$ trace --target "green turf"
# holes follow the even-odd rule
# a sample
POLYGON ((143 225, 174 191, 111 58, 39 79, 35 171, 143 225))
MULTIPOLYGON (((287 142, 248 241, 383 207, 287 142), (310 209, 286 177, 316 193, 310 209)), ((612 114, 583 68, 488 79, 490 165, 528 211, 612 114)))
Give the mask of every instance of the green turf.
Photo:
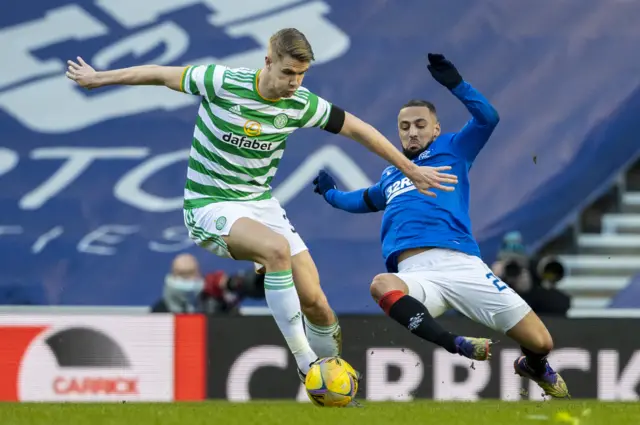
POLYGON ((421 401, 408 403, 377 403, 369 402, 361 409, 341 409, 319 408, 311 405, 291 402, 253 402, 246 404, 234 404, 223 402, 214 402, 171 404, 139 404, 135 403, 119 404, 0 404, 0 424, 5 425, 173 425, 247 425, 254 424, 267 425, 306 424, 349 425, 355 424, 376 425, 402 424, 475 425, 565 424, 582 425, 640 425, 640 403, 606 403, 595 401, 502 402, 492 401, 474 403, 421 401))

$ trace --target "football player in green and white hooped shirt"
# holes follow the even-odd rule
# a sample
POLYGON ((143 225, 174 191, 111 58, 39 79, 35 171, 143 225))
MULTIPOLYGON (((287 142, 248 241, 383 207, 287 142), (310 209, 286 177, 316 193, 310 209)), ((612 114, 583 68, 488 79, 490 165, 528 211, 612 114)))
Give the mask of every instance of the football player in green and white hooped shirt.
POLYGON ((219 64, 204 66, 174 67, 149 65, 97 72, 81 58, 68 62, 67 76, 81 86, 89 89, 109 85, 163 85, 171 89, 202 97, 192 142, 185 189, 184 218, 191 238, 200 246, 222 257, 252 261, 264 267, 266 301, 303 375, 317 358, 339 355, 341 348, 341 334, 338 322, 320 286, 318 272, 305 244, 289 223, 284 210, 272 195, 269 184, 273 178, 283 154, 287 138, 295 129, 315 127, 350 138, 360 143, 401 170, 415 185, 419 191, 429 196, 436 196, 428 189, 455 190, 442 183, 457 184, 457 177, 443 172, 451 167, 419 167, 409 160, 373 127, 301 86, 304 75, 314 58, 312 49, 304 34, 289 27, 273 34, 263 69, 231 69, 219 64))

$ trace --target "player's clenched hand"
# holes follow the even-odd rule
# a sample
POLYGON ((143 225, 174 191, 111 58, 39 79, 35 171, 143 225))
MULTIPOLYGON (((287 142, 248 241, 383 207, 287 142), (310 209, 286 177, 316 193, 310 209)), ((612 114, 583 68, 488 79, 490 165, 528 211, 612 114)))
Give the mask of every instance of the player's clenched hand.
POLYGON ((89 89, 99 87, 97 75, 98 73, 80 57, 77 57, 78 63, 71 60, 67 61, 68 65, 68 69, 66 73, 67 77, 75 82, 82 87, 89 89))
POLYGON ((414 184, 419 191, 427 196, 436 197, 435 193, 430 191, 429 189, 438 189, 449 192, 456 190, 451 186, 445 186, 445 184, 458 184, 458 179, 456 175, 444 173, 443 172, 451 169, 451 166, 446 166, 432 167, 424 166, 417 168, 416 172, 411 176, 407 176, 414 184))
POLYGON ((434 79, 442 85, 451 90, 458 86, 463 80, 463 79, 454 65, 441 54, 428 53, 428 59, 429 63, 427 67, 434 79))
POLYGON ((324 196, 329 190, 333 189, 337 189, 336 184, 332 176, 325 171, 321 170, 318 175, 313 181, 314 186, 314 192, 324 196))

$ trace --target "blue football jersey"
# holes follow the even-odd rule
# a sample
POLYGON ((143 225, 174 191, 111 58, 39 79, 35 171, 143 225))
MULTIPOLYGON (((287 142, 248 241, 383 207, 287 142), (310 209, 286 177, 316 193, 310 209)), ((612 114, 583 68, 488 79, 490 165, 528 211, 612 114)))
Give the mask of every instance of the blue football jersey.
POLYGON ((417 165, 434 167, 448 165, 453 168, 446 173, 454 174, 459 178, 454 192, 433 191, 438 195, 435 199, 422 194, 416 189, 410 180, 394 167, 385 169, 377 186, 384 197, 385 205, 381 228, 382 251, 388 271, 397 271, 397 255, 406 249, 422 247, 436 247, 456 250, 480 257, 479 247, 472 234, 469 213, 469 196, 470 188, 468 175, 471 164, 454 149, 454 134, 446 134, 439 137, 414 161, 417 165))
POLYGON ((409 179, 393 166, 388 167, 383 171, 380 181, 367 189, 348 193, 332 190, 326 198, 334 207, 353 212, 369 212, 373 210, 384 210, 380 234, 383 254, 388 271, 397 272, 397 257, 404 250, 423 247, 435 247, 451 249, 480 257, 480 250, 472 233, 469 212, 469 201, 470 193, 469 172, 476 157, 490 136, 499 120, 497 112, 483 96, 467 83, 463 82, 452 91, 465 105, 473 116, 460 132, 443 134, 434 140, 428 148, 412 161, 418 165, 435 167, 448 165, 453 168, 446 173, 454 174, 459 178, 454 192, 446 192, 434 189, 435 198, 421 194, 409 179), (362 200, 363 194, 366 205, 352 202, 356 196, 362 200))

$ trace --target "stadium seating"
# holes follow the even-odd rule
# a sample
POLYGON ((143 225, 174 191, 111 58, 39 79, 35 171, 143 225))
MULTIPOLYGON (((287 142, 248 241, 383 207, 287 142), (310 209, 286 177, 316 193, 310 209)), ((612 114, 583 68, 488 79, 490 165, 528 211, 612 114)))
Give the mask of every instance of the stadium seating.
MULTIPOLYGON (((586 223, 585 228, 577 227, 578 231, 575 236, 575 253, 559 257, 566 268, 567 275, 558 287, 573 296, 572 315, 588 315, 595 311, 609 307, 612 299, 620 291, 627 287, 638 272, 640 265, 640 189, 637 178, 640 167, 640 161, 628 170, 623 170, 609 194, 599 202, 587 209, 583 215, 590 215, 595 226, 586 223)), ((640 300, 629 299, 624 303, 625 307, 640 307, 640 300)), ((618 305, 624 304, 618 300, 618 305)))

